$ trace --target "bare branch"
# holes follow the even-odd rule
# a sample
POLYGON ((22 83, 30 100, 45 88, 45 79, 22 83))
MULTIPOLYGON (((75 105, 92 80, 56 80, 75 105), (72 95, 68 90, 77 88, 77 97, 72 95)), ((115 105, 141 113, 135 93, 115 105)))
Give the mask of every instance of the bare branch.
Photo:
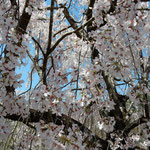
POLYGON ((48 57, 50 53, 51 49, 52 37, 53 21, 54 6, 54 0, 51 0, 51 5, 50 16, 49 29, 48 42, 46 54, 44 55, 44 59, 42 68, 43 84, 47 85, 46 84, 46 70, 48 57))
POLYGON ((41 46, 37 40, 33 37, 31 37, 33 41, 37 44, 41 51, 44 57, 45 54, 41 46))
POLYGON ((47 52, 47 54, 49 50, 50 52, 52 38, 52 32, 53 24, 53 20, 54 6, 54 0, 51 0, 51 4, 50 17, 49 30, 48 41, 47 52))
POLYGON ((29 1, 30 0, 26 0, 26 1, 23 12, 20 18, 16 29, 19 34, 24 34, 26 30, 30 20, 31 16, 32 15, 26 12, 26 8, 28 7, 29 1))
MULTIPOLYGON (((68 10, 65 6, 61 4, 62 7, 64 7, 64 11, 63 11, 66 18, 70 24, 73 29, 76 30, 78 27, 76 23, 73 18, 69 15, 69 11, 68 10)), ((82 36, 80 32, 78 31, 75 32, 78 37, 81 38, 82 38, 82 36)))
POLYGON ((42 72, 40 71, 42 71, 38 63, 39 62, 35 60, 29 52, 28 50, 27 53, 29 57, 33 63, 37 71, 40 78, 41 80, 42 78, 42 72))
MULTIPOLYGON (((51 10, 52 9, 51 5, 50 7, 43 8, 39 8, 37 9, 41 11, 46 10, 51 10)), ((53 9, 57 10, 63 7, 53 7, 53 9)))
POLYGON ((54 38, 57 34, 58 34, 70 28, 72 26, 67 26, 69 27, 64 28, 53 35, 54 38))
POLYGON ((77 32, 82 29, 84 29, 82 28, 86 26, 95 19, 93 18, 95 17, 92 18, 86 22, 86 23, 79 27, 75 30, 67 33, 63 35, 60 39, 59 38, 57 42, 56 40, 56 42, 51 49, 50 53, 53 52, 53 51, 63 39, 69 35, 70 35, 77 32))

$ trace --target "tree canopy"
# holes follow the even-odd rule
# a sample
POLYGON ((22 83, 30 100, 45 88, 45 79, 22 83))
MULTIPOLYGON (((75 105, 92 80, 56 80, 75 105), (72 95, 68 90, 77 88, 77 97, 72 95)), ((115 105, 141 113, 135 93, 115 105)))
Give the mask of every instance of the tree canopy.
POLYGON ((53 150, 51 149, 67 150, 71 149, 76 150, 144 150, 150 149, 150 45, 150 6, 148 0, 0 0, 0 149, 7 150, 53 150), (28 74, 28 80, 20 78, 26 71, 28 74), (23 69, 23 74, 18 73, 24 66, 28 67, 28 70, 23 69), (26 89, 21 89, 26 83, 26 89))

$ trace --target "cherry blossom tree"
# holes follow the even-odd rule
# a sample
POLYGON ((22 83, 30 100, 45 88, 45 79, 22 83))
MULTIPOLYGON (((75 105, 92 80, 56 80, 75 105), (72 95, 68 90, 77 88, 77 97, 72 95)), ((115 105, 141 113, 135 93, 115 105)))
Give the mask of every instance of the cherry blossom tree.
POLYGON ((0 104, 0 149, 7 150, 46 150, 57 149, 67 150, 71 149, 76 150, 95 150, 99 149, 106 150, 142 150, 148 150, 150 147, 150 65, 150 8, 148 0, 48 0, 0 0, 0 104), (22 66, 30 66, 30 70, 28 74, 29 83, 26 90, 20 91, 22 85, 27 83, 28 81, 20 79, 22 75, 18 73, 17 69, 22 66), (37 81, 37 85, 33 85, 33 81, 37 81), (40 78, 34 78, 34 74, 40 78))

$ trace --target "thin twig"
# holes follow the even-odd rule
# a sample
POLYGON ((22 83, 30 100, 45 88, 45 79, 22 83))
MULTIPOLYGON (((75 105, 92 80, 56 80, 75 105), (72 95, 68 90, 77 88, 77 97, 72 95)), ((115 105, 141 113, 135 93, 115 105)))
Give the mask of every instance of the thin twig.
MULTIPOLYGON (((129 46, 129 48, 133 61, 134 66, 137 74, 138 76, 139 81, 140 79, 140 78, 136 65, 135 60, 131 47, 130 43, 129 46)), ((130 42, 128 37, 128 39, 129 44, 130 42)))
POLYGON ((32 76, 34 68, 34 66, 31 71, 31 72, 30 76, 31 74, 30 79, 31 79, 30 82, 30 87, 28 88, 29 89, 24 92, 18 95, 19 96, 20 96, 26 93, 31 90, 32 86, 32 76))
POLYGON ((57 34, 58 34, 70 28, 72 26, 68 26, 68 27, 62 29, 58 31, 58 32, 53 35, 54 38, 57 34))
MULTIPOLYGON (((78 89, 78 85, 79 83, 78 84, 79 80, 79 74, 80 64, 80 60, 81 56, 80 58, 81 52, 81 51, 80 49, 79 56, 78 69, 77 80, 76 89, 77 89, 78 89)), ((75 95, 75 100, 77 96, 77 90, 76 90, 75 95)))

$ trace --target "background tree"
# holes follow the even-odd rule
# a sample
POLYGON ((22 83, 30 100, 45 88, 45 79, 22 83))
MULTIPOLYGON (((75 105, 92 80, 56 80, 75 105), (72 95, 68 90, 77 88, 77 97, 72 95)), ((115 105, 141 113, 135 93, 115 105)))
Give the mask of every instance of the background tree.
POLYGON ((150 99, 149 76, 150 71, 149 50, 150 32, 149 20, 150 20, 148 0, 81 0, 52 0, 48 1, 40 0, 0 0, 0 41, 1 50, 0 61, 0 131, 0 145, 1 149, 27 149, 31 150, 64 149, 93 149, 112 150, 129 149, 127 150, 142 149, 146 150, 150 148, 150 114, 149 110, 150 104, 150 99), (19 90, 25 81, 21 80, 21 74, 18 74, 17 68, 24 65, 30 66, 29 77, 30 82, 28 88, 23 92, 19 90), (33 85, 33 80, 38 80, 38 85, 33 85), (33 78, 34 74, 40 78, 33 78))

